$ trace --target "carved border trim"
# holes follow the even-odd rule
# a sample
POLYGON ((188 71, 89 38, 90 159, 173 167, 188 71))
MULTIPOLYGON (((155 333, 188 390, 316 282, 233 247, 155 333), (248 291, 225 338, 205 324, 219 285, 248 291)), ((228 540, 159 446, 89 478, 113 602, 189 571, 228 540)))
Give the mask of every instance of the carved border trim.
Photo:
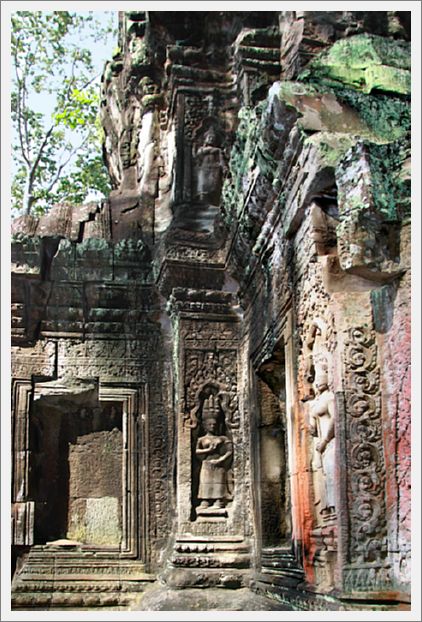
POLYGON ((14 380, 12 386, 12 462, 11 466, 12 498, 12 545, 32 545, 34 533, 33 511, 35 507, 28 500, 29 458, 29 412, 32 399, 33 386, 30 380, 14 380), (24 520, 19 522, 19 517, 24 520))
POLYGON ((28 494, 29 452, 29 412, 32 399, 33 386, 30 380, 22 380, 18 379, 13 381, 12 390, 13 399, 12 404, 12 502, 23 502, 27 500, 28 494))
POLYGON ((343 545, 344 562, 343 571, 343 582, 345 590, 353 592, 368 592, 389 589, 390 575, 387 559, 387 528, 385 498, 386 479, 382 427, 380 391, 380 370, 377 363, 377 347, 374 330, 367 326, 350 327, 346 332, 344 358, 345 370, 345 414, 343 423, 345 435, 345 462, 344 466, 347 484, 346 494, 349 511, 349 518, 346 541, 343 545))
POLYGON ((124 504, 122 508, 123 538, 121 550, 124 557, 141 558, 144 562, 148 553, 148 531, 147 527, 148 515, 147 475, 148 471, 147 464, 147 417, 148 393, 146 384, 142 384, 138 389, 122 387, 100 386, 99 393, 99 401, 121 401, 123 410, 123 473, 122 479, 124 504))

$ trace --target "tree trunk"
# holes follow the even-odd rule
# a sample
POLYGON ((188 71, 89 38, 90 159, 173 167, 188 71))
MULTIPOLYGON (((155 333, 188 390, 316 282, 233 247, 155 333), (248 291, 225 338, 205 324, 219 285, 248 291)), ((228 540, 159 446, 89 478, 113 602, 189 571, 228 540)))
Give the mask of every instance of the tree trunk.
POLYGON ((23 208, 25 216, 31 213, 32 206, 34 202, 33 189, 33 175, 31 170, 27 170, 27 176, 25 184, 24 196, 23 197, 23 208))

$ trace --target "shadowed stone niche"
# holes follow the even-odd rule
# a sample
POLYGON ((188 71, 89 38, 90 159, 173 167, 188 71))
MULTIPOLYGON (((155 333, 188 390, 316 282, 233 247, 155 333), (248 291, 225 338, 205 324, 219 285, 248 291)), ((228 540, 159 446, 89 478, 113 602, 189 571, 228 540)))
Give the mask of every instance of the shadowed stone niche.
MULTIPOLYGON (((262 545, 264 549, 278 546, 287 541, 291 535, 291 517, 286 428, 285 400, 282 394, 274 394, 272 389, 263 381, 259 381, 260 412, 259 435, 261 475, 260 482, 261 514, 262 545)), ((260 372, 269 379, 270 370, 264 365, 260 372)), ((271 380, 275 381, 274 375, 271 380)))
MULTIPOLYGON (((269 357, 264 349, 264 359, 257 369, 257 410, 256 421, 257 447, 255 451, 256 458, 257 502, 259 506, 259 526, 260 550, 258 560, 259 572, 256 577, 265 584, 274 583, 293 587, 303 580, 302 560, 298 546, 298 526, 293 525, 294 515, 292 511, 294 503, 293 491, 296 475, 293 469, 295 454, 291 416, 292 402, 291 370, 286 365, 290 365, 289 350, 285 337, 281 337, 276 343, 269 357)), ((288 334, 285 327, 284 334, 288 334)))

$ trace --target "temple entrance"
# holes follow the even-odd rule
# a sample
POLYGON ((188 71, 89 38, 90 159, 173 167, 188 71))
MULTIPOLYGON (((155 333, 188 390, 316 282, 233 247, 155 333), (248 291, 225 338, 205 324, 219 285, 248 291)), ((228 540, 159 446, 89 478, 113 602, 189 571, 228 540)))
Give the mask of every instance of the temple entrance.
POLYGON ((30 419, 30 491, 35 504, 34 538, 36 545, 63 539, 96 546, 119 546, 122 538, 122 465, 123 457, 122 402, 98 402, 98 406, 80 405, 66 398, 59 403, 46 397, 34 402, 32 415, 30 419))
POLYGON ((146 385, 137 389, 113 386, 98 386, 94 383, 84 382, 66 387, 57 381, 36 384, 28 418, 29 459, 28 480, 28 499, 34 506, 33 544, 37 545, 56 544, 114 551, 130 559, 146 559, 145 505, 144 492, 146 488, 143 465, 146 459, 144 426, 146 402, 146 385))

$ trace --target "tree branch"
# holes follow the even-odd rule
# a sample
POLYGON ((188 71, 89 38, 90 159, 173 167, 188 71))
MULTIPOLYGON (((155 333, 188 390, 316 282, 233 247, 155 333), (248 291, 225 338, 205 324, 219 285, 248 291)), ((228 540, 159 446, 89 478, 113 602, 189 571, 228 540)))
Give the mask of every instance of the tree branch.
POLYGON ((54 186, 58 181, 60 177, 61 173, 66 166, 74 155, 82 148, 87 141, 89 136, 88 134, 81 143, 70 151, 68 156, 64 162, 59 165, 55 175, 53 179, 49 185, 46 189, 46 192, 50 192, 54 186))
POLYGON ((97 73, 94 77, 89 80, 84 84, 82 85, 80 90, 82 90, 86 88, 96 80, 100 75, 100 73, 97 73))
POLYGON ((38 153, 32 165, 30 173, 30 176, 32 180, 34 179, 36 170, 40 161, 43 152, 53 131, 55 126, 53 125, 52 125, 47 132, 41 145, 38 151, 38 153))
POLYGON ((74 82, 74 72, 76 63, 76 59, 74 57, 72 62, 71 69, 71 73, 67 90, 66 97, 67 95, 67 100, 70 101, 71 97, 71 89, 74 82))
MULTIPOLYGON (((22 156, 29 168, 31 165, 29 152, 29 148, 27 140, 24 141, 24 132, 23 121, 22 108, 24 99, 24 95, 22 87, 23 79, 20 78, 18 70, 17 61, 16 50, 14 56, 14 61, 17 87, 17 126, 22 156), (26 150, 25 147, 25 141, 26 143, 26 150)), ((25 135, 26 139, 28 137, 25 135)))

